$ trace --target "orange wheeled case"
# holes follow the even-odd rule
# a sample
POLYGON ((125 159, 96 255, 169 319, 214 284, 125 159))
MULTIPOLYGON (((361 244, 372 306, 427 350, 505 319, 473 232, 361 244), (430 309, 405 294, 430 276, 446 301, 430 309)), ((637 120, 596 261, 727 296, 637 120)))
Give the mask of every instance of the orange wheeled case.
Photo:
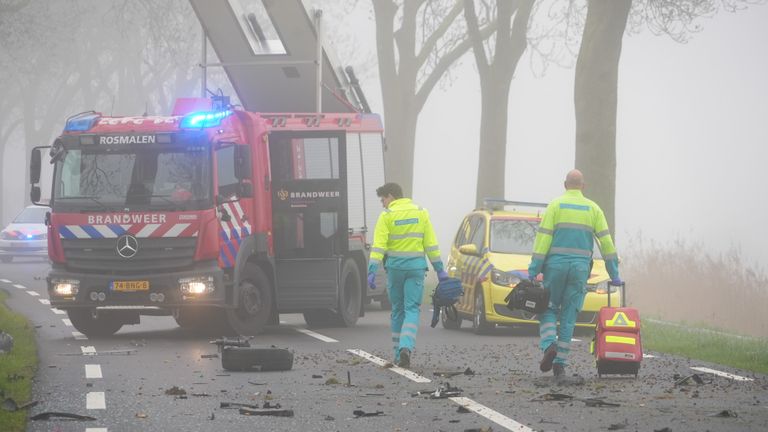
POLYGON ((621 307, 611 307, 610 285, 608 291, 608 305, 600 309, 598 313, 598 320, 592 346, 599 378, 606 374, 634 374, 636 378, 643 358, 641 337, 640 313, 634 308, 625 307, 626 285, 621 284, 621 307))

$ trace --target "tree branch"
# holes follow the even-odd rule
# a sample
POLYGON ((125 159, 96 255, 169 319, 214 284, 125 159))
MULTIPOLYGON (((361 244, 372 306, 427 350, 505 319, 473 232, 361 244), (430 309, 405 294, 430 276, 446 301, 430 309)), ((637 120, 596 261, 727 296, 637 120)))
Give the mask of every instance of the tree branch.
POLYGON ((447 31, 449 29, 456 18, 461 12, 463 6, 461 2, 457 1, 452 9, 444 18, 438 27, 430 34, 429 38, 425 40, 416 58, 417 68, 421 68, 429 57, 429 55, 435 47, 438 41, 447 31))

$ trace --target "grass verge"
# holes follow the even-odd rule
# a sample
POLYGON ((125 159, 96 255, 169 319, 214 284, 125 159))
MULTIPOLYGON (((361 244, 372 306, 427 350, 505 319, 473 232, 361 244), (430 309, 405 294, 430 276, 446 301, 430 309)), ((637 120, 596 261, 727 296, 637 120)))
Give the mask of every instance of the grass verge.
MULTIPOLYGON (((7 354, 0 354, 0 400, 11 398, 20 404, 29 401, 31 393, 31 384, 37 368, 37 350, 34 330, 23 316, 12 311, 4 304, 8 294, 0 289, 0 330, 10 334, 14 339, 13 349, 7 354)), ((0 423, 3 431, 24 431, 26 427, 27 415, 27 410, 12 412, 0 409, 0 423)))
POLYGON ((643 349, 647 350, 667 353, 756 372, 768 375, 768 340, 725 333, 720 330, 697 326, 695 327, 683 324, 661 322, 645 318, 642 324, 643 349))

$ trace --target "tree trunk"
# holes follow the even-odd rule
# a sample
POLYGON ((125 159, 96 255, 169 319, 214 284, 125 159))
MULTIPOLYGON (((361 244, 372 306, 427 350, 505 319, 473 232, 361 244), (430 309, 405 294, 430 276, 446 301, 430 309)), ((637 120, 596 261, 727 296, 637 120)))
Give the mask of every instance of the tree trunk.
POLYGON ((489 79, 487 84, 481 86, 482 103, 481 112, 480 139, 477 184, 476 191, 476 202, 478 207, 482 206, 484 198, 494 198, 503 199, 505 195, 505 171, 508 119, 508 102, 510 87, 510 79, 497 80, 489 79))
POLYGON ((616 123, 618 70, 622 41, 632 0, 589 0, 587 16, 576 66, 574 95, 576 126, 575 166, 583 172, 587 183, 585 190, 587 195, 601 206, 611 229, 615 231, 616 136, 616 123))

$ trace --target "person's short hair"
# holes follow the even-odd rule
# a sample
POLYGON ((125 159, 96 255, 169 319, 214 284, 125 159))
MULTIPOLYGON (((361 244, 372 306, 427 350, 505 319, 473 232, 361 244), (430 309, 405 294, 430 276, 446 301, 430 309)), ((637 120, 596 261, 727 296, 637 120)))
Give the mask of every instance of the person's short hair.
POLYGON ((376 189, 377 197, 384 197, 390 195, 396 199, 403 198, 403 194, 402 189, 400 185, 396 183, 387 183, 382 186, 376 189))

